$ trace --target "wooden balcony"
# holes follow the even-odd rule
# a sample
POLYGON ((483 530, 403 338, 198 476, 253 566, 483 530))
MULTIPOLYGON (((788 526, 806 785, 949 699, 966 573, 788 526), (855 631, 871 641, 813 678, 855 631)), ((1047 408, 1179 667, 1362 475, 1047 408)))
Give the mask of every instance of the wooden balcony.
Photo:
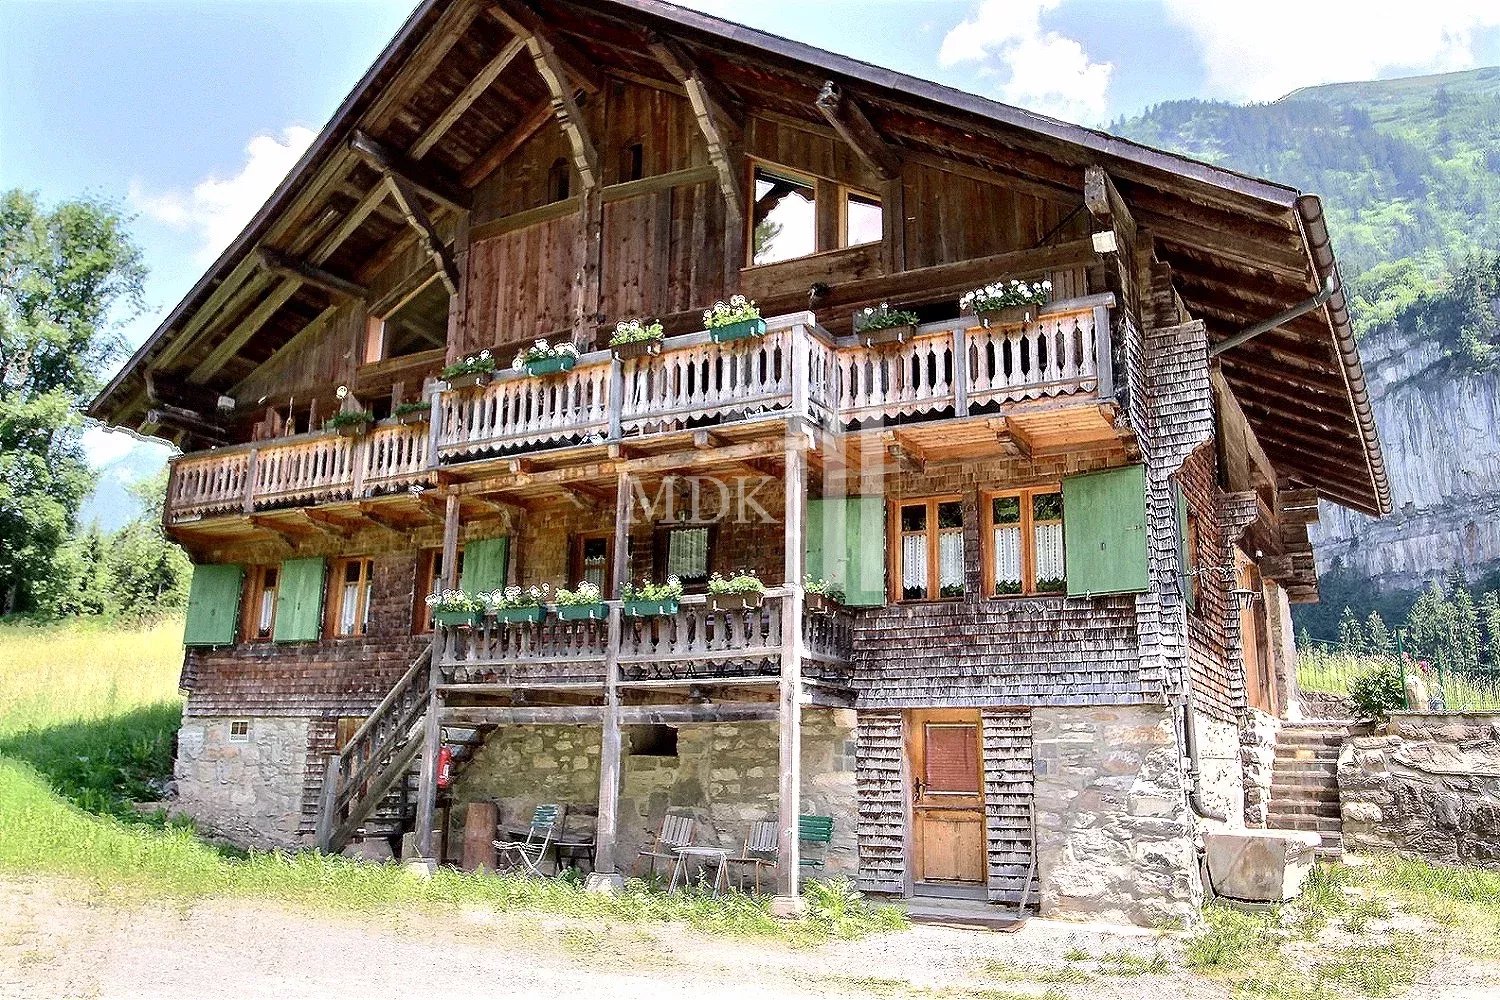
MULTIPOLYGON (((442 682, 450 693, 497 693, 520 690, 603 692, 610 662, 616 663, 616 684, 620 690, 679 689, 715 684, 775 687, 793 633, 785 626, 785 590, 771 588, 759 610, 711 611, 704 595, 684 596, 676 615, 639 619, 623 618, 618 650, 610 650, 608 621, 564 622, 552 614, 539 625, 506 625, 487 620, 482 626, 442 629, 436 646, 442 682)), ((851 694, 852 613, 843 609, 830 613, 803 613, 801 629, 802 676, 809 689, 837 702, 851 694)))
POLYGON ((506 370, 484 387, 438 393, 432 426, 382 424, 360 439, 323 432, 187 455, 173 461, 167 520, 173 524, 226 514, 364 498, 434 481, 437 469, 487 459, 619 441, 642 441, 681 429, 801 417, 837 433, 898 422, 1004 415, 1014 408, 1110 401, 1114 394, 1108 294, 1050 304, 1032 323, 986 327, 967 317, 925 324, 903 343, 870 347, 856 337, 835 338, 814 324, 807 313, 768 319, 766 336, 720 344, 704 332, 669 338, 658 355, 617 362, 605 351, 585 354, 570 372, 538 379, 506 370))

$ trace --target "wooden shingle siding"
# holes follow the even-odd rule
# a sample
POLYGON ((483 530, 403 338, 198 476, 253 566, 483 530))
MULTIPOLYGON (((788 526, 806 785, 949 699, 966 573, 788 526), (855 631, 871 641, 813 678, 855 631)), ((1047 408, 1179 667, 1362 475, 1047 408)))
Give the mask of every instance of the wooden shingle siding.
POLYGON ((904 748, 902 714, 895 711, 860 711, 857 718, 856 745, 856 789, 859 817, 858 827, 859 887, 865 891, 899 894, 904 892, 906 879, 905 834, 904 748))
POLYGON ((991 902, 1019 903, 1029 879, 1028 901, 1033 905, 1038 897, 1038 881, 1033 862, 1033 745, 1030 712, 986 709, 982 714, 984 782, 988 865, 988 897, 991 902))

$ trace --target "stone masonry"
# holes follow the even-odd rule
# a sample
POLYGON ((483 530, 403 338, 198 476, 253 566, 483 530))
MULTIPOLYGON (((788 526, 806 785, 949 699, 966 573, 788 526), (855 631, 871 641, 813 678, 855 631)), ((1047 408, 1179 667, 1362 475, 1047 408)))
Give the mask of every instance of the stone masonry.
POLYGON ((1097 918, 1158 926, 1194 918, 1202 901, 1193 819, 1188 809, 1180 752, 1171 710, 1163 705, 1086 708, 1033 708, 1038 873, 1041 887, 1040 915, 1097 918))
MULTIPOLYGON (((628 741, 622 765, 617 858, 628 875, 636 872, 638 852, 658 829, 667 811, 692 815, 698 820, 696 843, 739 851, 753 821, 776 819, 779 775, 776 724, 767 722, 680 725, 677 729, 676 757, 633 754, 628 741)), ((592 828, 597 812, 599 784, 599 730, 590 727, 532 726, 497 730, 455 781, 450 843, 461 843, 466 803, 481 799, 499 803, 502 825, 524 827, 534 806, 541 802, 559 802, 569 806, 568 829, 592 828)), ((802 714, 802 812, 834 817, 833 841, 826 854, 826 872, 855 874, 857 814, 854 781, 854 712, 808 708, 802 714)), ((807 846, 808 856, 821 857, 823 847, 807 846)))
POLYGON ((178 789, 177 806, 212 836, 246 847, 291 848, 303 846, 297 830, 301 821, 308 725, 305 719, 259 718, 242 719, 249 727, 243 743, 230 738, 233 719, 189 717, 180 731, 175 773, 178 789))
POLYGON ((1265 828, 1267 823, 1277 743, 1277 735, 1281 724, 1275 717, 1254 708, 1249 708, 1244 726, 1240 732, 1240 756, 1243 772, 1243 808, 1245 826, 1253 828, 1265 828))

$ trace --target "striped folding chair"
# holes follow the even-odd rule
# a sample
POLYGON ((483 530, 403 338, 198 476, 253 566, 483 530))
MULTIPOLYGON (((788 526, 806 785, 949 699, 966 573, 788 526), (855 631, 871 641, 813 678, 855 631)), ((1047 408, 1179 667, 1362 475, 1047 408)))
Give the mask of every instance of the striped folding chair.
POLYGON ((664 816, 661 828, 651 843, 641 849, 639 857, 649 859, 649 873, 654 875, 656 859, 664 859, 669 866, 677 860, 677 849, 691 845, 695 829, 695 819, 689 816, 668 814, 664 816))
POLYGON ((773 871, 779 859, 779 835, 776 821, 758 821, 751 824, 740 856, 727 859, 729 864, 739 867, 740 875, 737 887, 744 891, 747 874, 753 873, 755 892, 760 894, 762 870, 773 871))
POLYGON ((502 861, 508 861, 512 870, 524 868, 529 874, 539 877, 545 876, 540 867, 562 828, 563 810, 559 804, 541 804, 536 807, 524 840, 494 841, 494 845, 502 861))

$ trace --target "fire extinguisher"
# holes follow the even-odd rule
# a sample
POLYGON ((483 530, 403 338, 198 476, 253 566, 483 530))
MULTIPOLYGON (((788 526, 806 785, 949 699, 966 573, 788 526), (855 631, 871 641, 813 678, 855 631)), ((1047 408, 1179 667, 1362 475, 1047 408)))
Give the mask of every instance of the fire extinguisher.
POLYGON ((442 746, 439 751, 437 757, 437 787, 442 788, 447 788, 451 782, 452 751, 446 746, 442 746))

